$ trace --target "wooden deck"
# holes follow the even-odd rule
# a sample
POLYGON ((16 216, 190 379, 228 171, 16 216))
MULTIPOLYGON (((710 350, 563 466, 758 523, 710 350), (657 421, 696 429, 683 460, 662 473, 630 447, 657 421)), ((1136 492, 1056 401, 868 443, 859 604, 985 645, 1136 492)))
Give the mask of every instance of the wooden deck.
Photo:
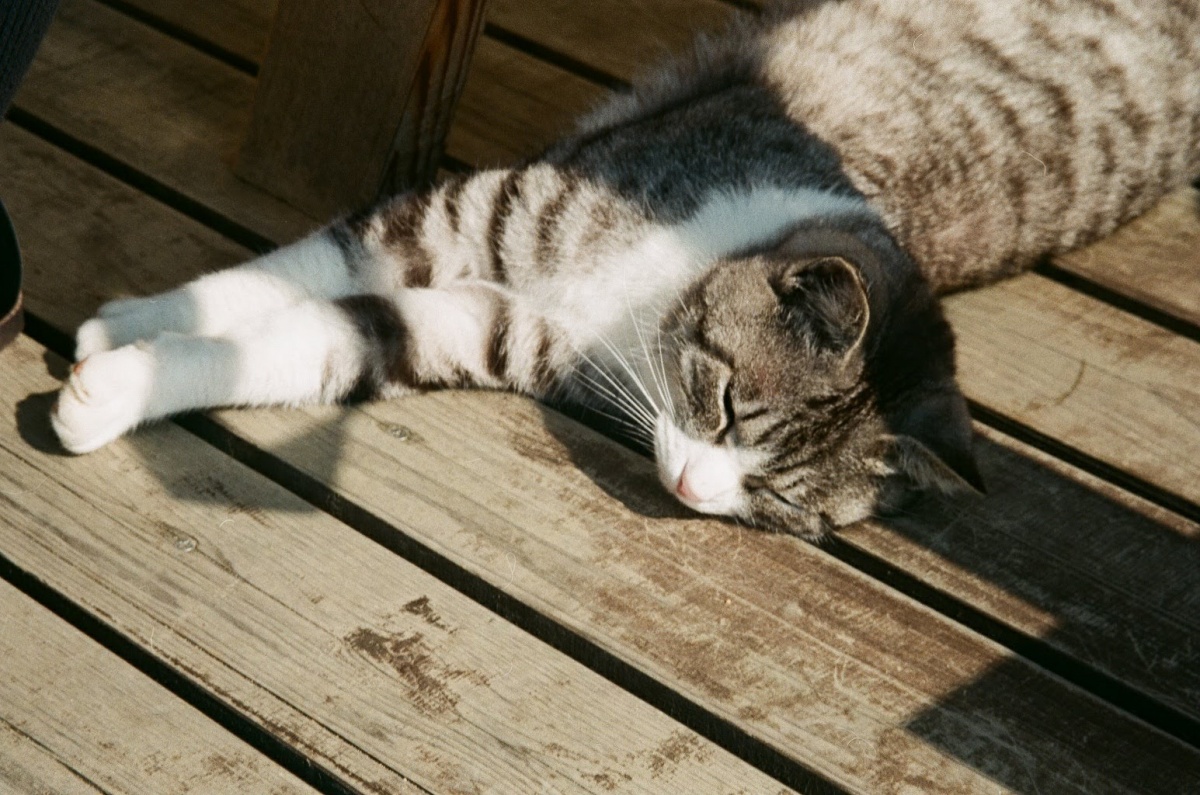
MULTIPOLYGON (((46 418, 75 326, 108 297, 161 290, 304 233, 316 220, 235 179, 229 166, 248 116, 272 0, 67 0, 0 136, 0 190, 14 217, 27 263, 28 334, 0 358, 0 793, 778 793, 782 792, 1185 793, 1200 788, 1200 191, 1182 191, 1108 241, 1009 282, 949 300, 990 494, 985 500, 928 506, 901 520, 864 524, 821 547, 686 515, 661 493, 649 462, 538 404, 505 394, 443 393, 349 409, 225 412, 158 425, 84 458, 59 453, 46 418)), ((448 169, 503 162, 532 152, 639 67, 738 10, 719 0, 494 0, 448 144, 448 169)))

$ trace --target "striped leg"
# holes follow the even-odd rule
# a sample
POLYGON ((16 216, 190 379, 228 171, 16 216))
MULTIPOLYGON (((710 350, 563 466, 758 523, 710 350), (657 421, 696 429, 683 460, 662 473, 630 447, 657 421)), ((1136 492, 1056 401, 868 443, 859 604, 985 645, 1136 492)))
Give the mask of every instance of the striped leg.
POLYGON ((504 296, 491 288, 477 287, 407 290, 394 299, 373 295, 350 296, 333 301, 304 300, 215 337, 164 333, 148 341, 96 353, 76 365, 60 393, 51 421, 65 448, 78 454, 96 449, 142 423, 184 411, 233 405, 298 405, 402 394, 416 389, 449 386, 512 389, 541 395, 551 390, 557 370, 571 353, 541 318, 513 308, 504 296))

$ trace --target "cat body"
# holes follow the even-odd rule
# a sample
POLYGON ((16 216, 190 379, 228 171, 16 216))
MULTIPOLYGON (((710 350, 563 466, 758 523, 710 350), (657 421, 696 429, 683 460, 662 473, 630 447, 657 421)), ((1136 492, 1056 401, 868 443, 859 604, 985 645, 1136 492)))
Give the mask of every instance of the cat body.
POLYGON ((814 536, 893 505, 913 487, 978 487, 964 402, 953 381, 953 340, 933 294, 1015 273, 1037 259, 1094 240, 1200 173, 1200 24, 1190 3, 1069 0, 1053 3, 846 0, 785 5, 707 41, 584 119, 578 130, 524 165, 456 177, 428 191, 392 198, 273 253, 158 296, 113 302, 79 329, 76 365, 52 418, 66 448, 86 453, 147 420, 209 406, 313 403, 393 396, 440 386, 504 389, 589 407, 612 418, 653 450, 664 486, 693 509, 814 536))

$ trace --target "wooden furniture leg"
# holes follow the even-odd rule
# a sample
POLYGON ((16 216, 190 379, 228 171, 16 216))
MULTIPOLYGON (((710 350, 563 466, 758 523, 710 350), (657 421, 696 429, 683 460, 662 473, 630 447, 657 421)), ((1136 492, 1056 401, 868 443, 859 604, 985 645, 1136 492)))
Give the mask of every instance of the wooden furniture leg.
POLYGON ((380 194, 404 190, 432 179, 484 17, 486 0, 359 0, 353 4, 320 0, 280 0, 261 72, 250 126, 235 167, 236 174, 320 219, 368 204, 380 194))

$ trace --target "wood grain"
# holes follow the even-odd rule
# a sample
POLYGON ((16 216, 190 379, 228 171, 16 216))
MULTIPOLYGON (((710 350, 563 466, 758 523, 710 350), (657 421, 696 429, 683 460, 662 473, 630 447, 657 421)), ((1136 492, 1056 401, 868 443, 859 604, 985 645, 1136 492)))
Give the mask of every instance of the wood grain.
MULTIPOLYGON (((976 773, 999 774, 1007 788, 1069 791, 1143 786, 1118 773, 1052 727, 1058 715, 1090 715, 1089 739, 1136 744, 1119 752, 1124 767, 1167 740, 1146 738, 1147 747, 1097 714, 1098 704, 956 626, 803 543, 685 516, 662 494, 651 463, 568 421, 516 398, 500 395, 440 393, 348 412, 307 411, 303 420, 283 412, 221 413, 221 423, 397 528, 672 686, 786 753, 852 787, 868 789, 913 776, 945 782, 947 791, 982 786, 976 773), (1014 739, 1003 749, 988 739, 999 726, 1014 739), (1049 776, 1016 774, 1027 765, 1049 776), (395 428, 404 428, 405 443, 396 443, 395 428), (1054 759, 1072 759, 1067 773, 1054 759)), ((1177 757, 1191 776, 1200 758, 1177 757)))
POLYGON ((987 499, 954 503, 929 501, 910 513, 849 528, 841 536, 848 543, 921 580, 923 584, 952 597, 1111 676, 1194 719, 1200 718, 1200 606, 1194 572, 1200 571, 1200 526, 984 426, 977 425, 976 451, 988 485, 987 499))
POLYGON ((14 103, 16 107, 89 144, 206 207, 279 243, 296 239, 326 219, 316 219, 237 178, 230 169, 253 103, 255 79, 92 0, 64 0, 14 103))
MULTIPOLYGON (((38 396, 58 386, 46 368, 62 370, 64 364, 24 338, 0 355, 6 375, 0 393, 0 544, 7 558, 87 610, 349 785, 364 791, 398 793, 453 792, 596 792, 784 793, 789 790, 416 568, 175 426, 163 425, 83 459, 59 454, 38 396)), ((52 654, 14 648, 33 688, 46 688, 70 671, 54 669, 52 654)), ((31 708, 16 701, 12 719, 25 720, 31 708)))
POLYGON ((739 12, 733 7, 717 0, 594 0, 585 4, 567 0, 491 0, 488 17, 489 22, 614 77, 628 81, 657 62, 688 45, 699 31, 718 32, 739 12))
MULTIPOLYGON (((157 795, 246 792, 298 795, 316 792, 160 686, 4 581, 0 583, 0 723, 0 790, 12 794, 123 792, 157 795)), ((13 481, 5 477, 3 501, 11 505, 13 481)), ((0 358, 7 365, 11 359, 5 353, 0 358)))
MULTIPOLYGON (((1200 378, 1200 344, 1031 273, 988 288, 954 296, 945 302, 948 315, 957 333, 960 380, 969 397, 1194 503, 1200 503, 1200 378)), ((1138 250, 1125 249, 1123 256, 1138 257, 1138 250)), ((1176 262, 1177 271, 1187 265, 1176 262)))
POLYGON ((1200 189, 1187 188, 1170 195, 1144 216, 1126 225, 1104 241, 1059 258, 1055 261, 1060 267, 1196 325, 1200 325, 1200 189))
POLYGON ((212 44, 246 62, 258 65, 263 57, 277 0, 207 0, 203 3, 192 0, 121 0, 122 5, 138 10, 170 27, 212 44))
POLYGON ((443 142, 483 18, 485 0, 372 0, 346 5, 314 0, 279 0, 258 82, 251 121, 235 167, 238 175, 318 217, 330 216, 371 203, 383 188, 393 191, 428 182, 435 174, 443 142))

